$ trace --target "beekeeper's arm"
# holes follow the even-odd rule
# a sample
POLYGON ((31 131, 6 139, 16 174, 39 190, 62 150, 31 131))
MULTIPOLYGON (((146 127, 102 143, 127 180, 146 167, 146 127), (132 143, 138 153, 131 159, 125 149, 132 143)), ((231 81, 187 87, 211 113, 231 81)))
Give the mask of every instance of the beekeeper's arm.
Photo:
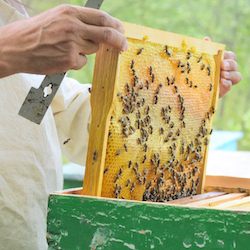
POLYGON ((97 52, 99 47, 99 43, 105 43, 110 45, 121 51, 125 51, 128 47, 127 39, 122 33, 124 28, 121 22, 102 11, 94 9, 67 5, 61 5, 39 15, 26 19, 15 22, 0 28, 0 78, 17 73, 27 73, 47 75, 61 72, 65 72, 71 69, 81 69, 87 62, 86 55, 97 52))

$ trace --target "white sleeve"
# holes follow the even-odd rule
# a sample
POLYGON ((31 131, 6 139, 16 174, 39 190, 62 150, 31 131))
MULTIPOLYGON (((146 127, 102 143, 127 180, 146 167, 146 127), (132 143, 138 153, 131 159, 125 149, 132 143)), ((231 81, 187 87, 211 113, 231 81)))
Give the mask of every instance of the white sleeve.
POLYGON ((75 80, 71 78, 66 77, 63 81, 51 105, 53 112, 58 134, 59 139, 63 155, 64 155, 71 161, 81 165, 86 165, 86 160, 88 146, 89 133, 91 117, 90 94, 88 90, 91 86, 91 84, 81 84, 75 80), (66 144, 63 143, 68 140, 66 144))

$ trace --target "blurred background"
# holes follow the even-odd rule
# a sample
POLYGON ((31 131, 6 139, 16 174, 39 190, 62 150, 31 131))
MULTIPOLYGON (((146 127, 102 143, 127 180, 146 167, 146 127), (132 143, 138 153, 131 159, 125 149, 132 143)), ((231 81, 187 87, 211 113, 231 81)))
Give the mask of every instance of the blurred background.
MULTIPOLYGON (((214 120, 213 127, 214 130, 241 131, 245 134, 235 133, 234 137, 238 140, 238 145, 234 146, 240 150, 250 151, 250 90, 249 86, 250 80, 250 59, 249 55, 250 49, 250 0, 187 0, 181 0, 177 1, 171 0, 125 0, 121 1, 105 0, 101 8, 102 10, 123 21, 134 23, 141 25, 202 39, 206 36, 210 37, 212 41, 226 44, 226 50, 234 51, 237 56, 237 61, 239 65, 239 70, 242 74, 243 78, 241 83, 233 87, 231 91, 224 97, 219 100, 219 106, 214 120)), ((36 0, 23 0, 22 2, 31 7, 27 10, 31 16, 35 15, 61 4, 68 4, 84 6, 86 0, 55 0, 51 1, 47 0, 40 1, 36 0)), ((94 66, 94 55, 88 57, 90 62, 82 69, 78 71, 70 71, 68 75, 75 78, 82 83, 91 83, 94 66)), ((229 134, 225 134, 224 137, 228 138, 229 134)))

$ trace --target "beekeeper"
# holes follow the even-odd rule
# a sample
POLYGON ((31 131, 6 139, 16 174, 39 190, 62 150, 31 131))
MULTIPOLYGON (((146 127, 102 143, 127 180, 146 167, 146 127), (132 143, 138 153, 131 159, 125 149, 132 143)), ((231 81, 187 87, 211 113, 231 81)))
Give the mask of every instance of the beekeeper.
MULTIPOLYGON (((34 17, 29 18, 22 4, 15 0, 0 0, 0 113, 0 244, 0 250, 42 250, 47 249, 46 236, 46 222, 48 194, 57 190, 61 190, 63 182, 62 167, 62 152, 72 161, 84 165, 86 157, 88 138, 88 130, 90 119, 90 95, 88 91, 89 85, 82 85, 72 79, 66 78, 62 83, 40 126, 18 115, 19 110, 31 87, 38 88, 45 75, 81 68, 87 63, 86 55, 97 52, 99 43, 106 43, 121 51, 127 51, 128 45, 123 33, 123 27, 120 21, 99 10, 62 5, 34 17), (70 143, 62 143, 69 138, 71 139, 70 143)), ((240 81, 241 76, 237 69, 237 64, 235 54, 231 52, 226 52, 225 59, 222 63, 221 96, 225 94, 232 86, 240 81)))

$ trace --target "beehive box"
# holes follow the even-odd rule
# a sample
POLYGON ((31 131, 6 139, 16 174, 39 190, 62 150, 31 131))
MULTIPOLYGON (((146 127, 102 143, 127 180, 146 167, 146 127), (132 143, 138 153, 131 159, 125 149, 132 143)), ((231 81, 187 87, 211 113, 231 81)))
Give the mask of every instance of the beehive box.
POLYGON ((223 55, 224 45, 214 43, 135 25, 124 23, 126 35, 129 43, 129 48, 127 52, 121 53, 106 45, 101 45, 96 57, 91 100, 92 110, 92 118, 85 178, 83 186, 83 194, 87 195, 148 201, 159 201, 164 202, 201 193, 203 189, 205 172, 208 150, 209 138, 212 131, 212 120, 216 110, 219 91, 220 63, 223 55))
POLYGON ((55 193, 50 195, 49 202, 47 237, 50 249, 56 250, 61 249, 68 250, 77 249, 82 250, 106 249, 111 250, 122 249, 151 249, 160 250, 165 249, 172 250, 191 249, 189 250, 204 249, 208 250, 217 249, 235 249, 244 250, 249 248, 250 226, 250 179, 220 176, 206 176, 205 189, 206 193, 163 203, 157 203, 87 196, 81 195, 83 188, 78 188, 55 193))

